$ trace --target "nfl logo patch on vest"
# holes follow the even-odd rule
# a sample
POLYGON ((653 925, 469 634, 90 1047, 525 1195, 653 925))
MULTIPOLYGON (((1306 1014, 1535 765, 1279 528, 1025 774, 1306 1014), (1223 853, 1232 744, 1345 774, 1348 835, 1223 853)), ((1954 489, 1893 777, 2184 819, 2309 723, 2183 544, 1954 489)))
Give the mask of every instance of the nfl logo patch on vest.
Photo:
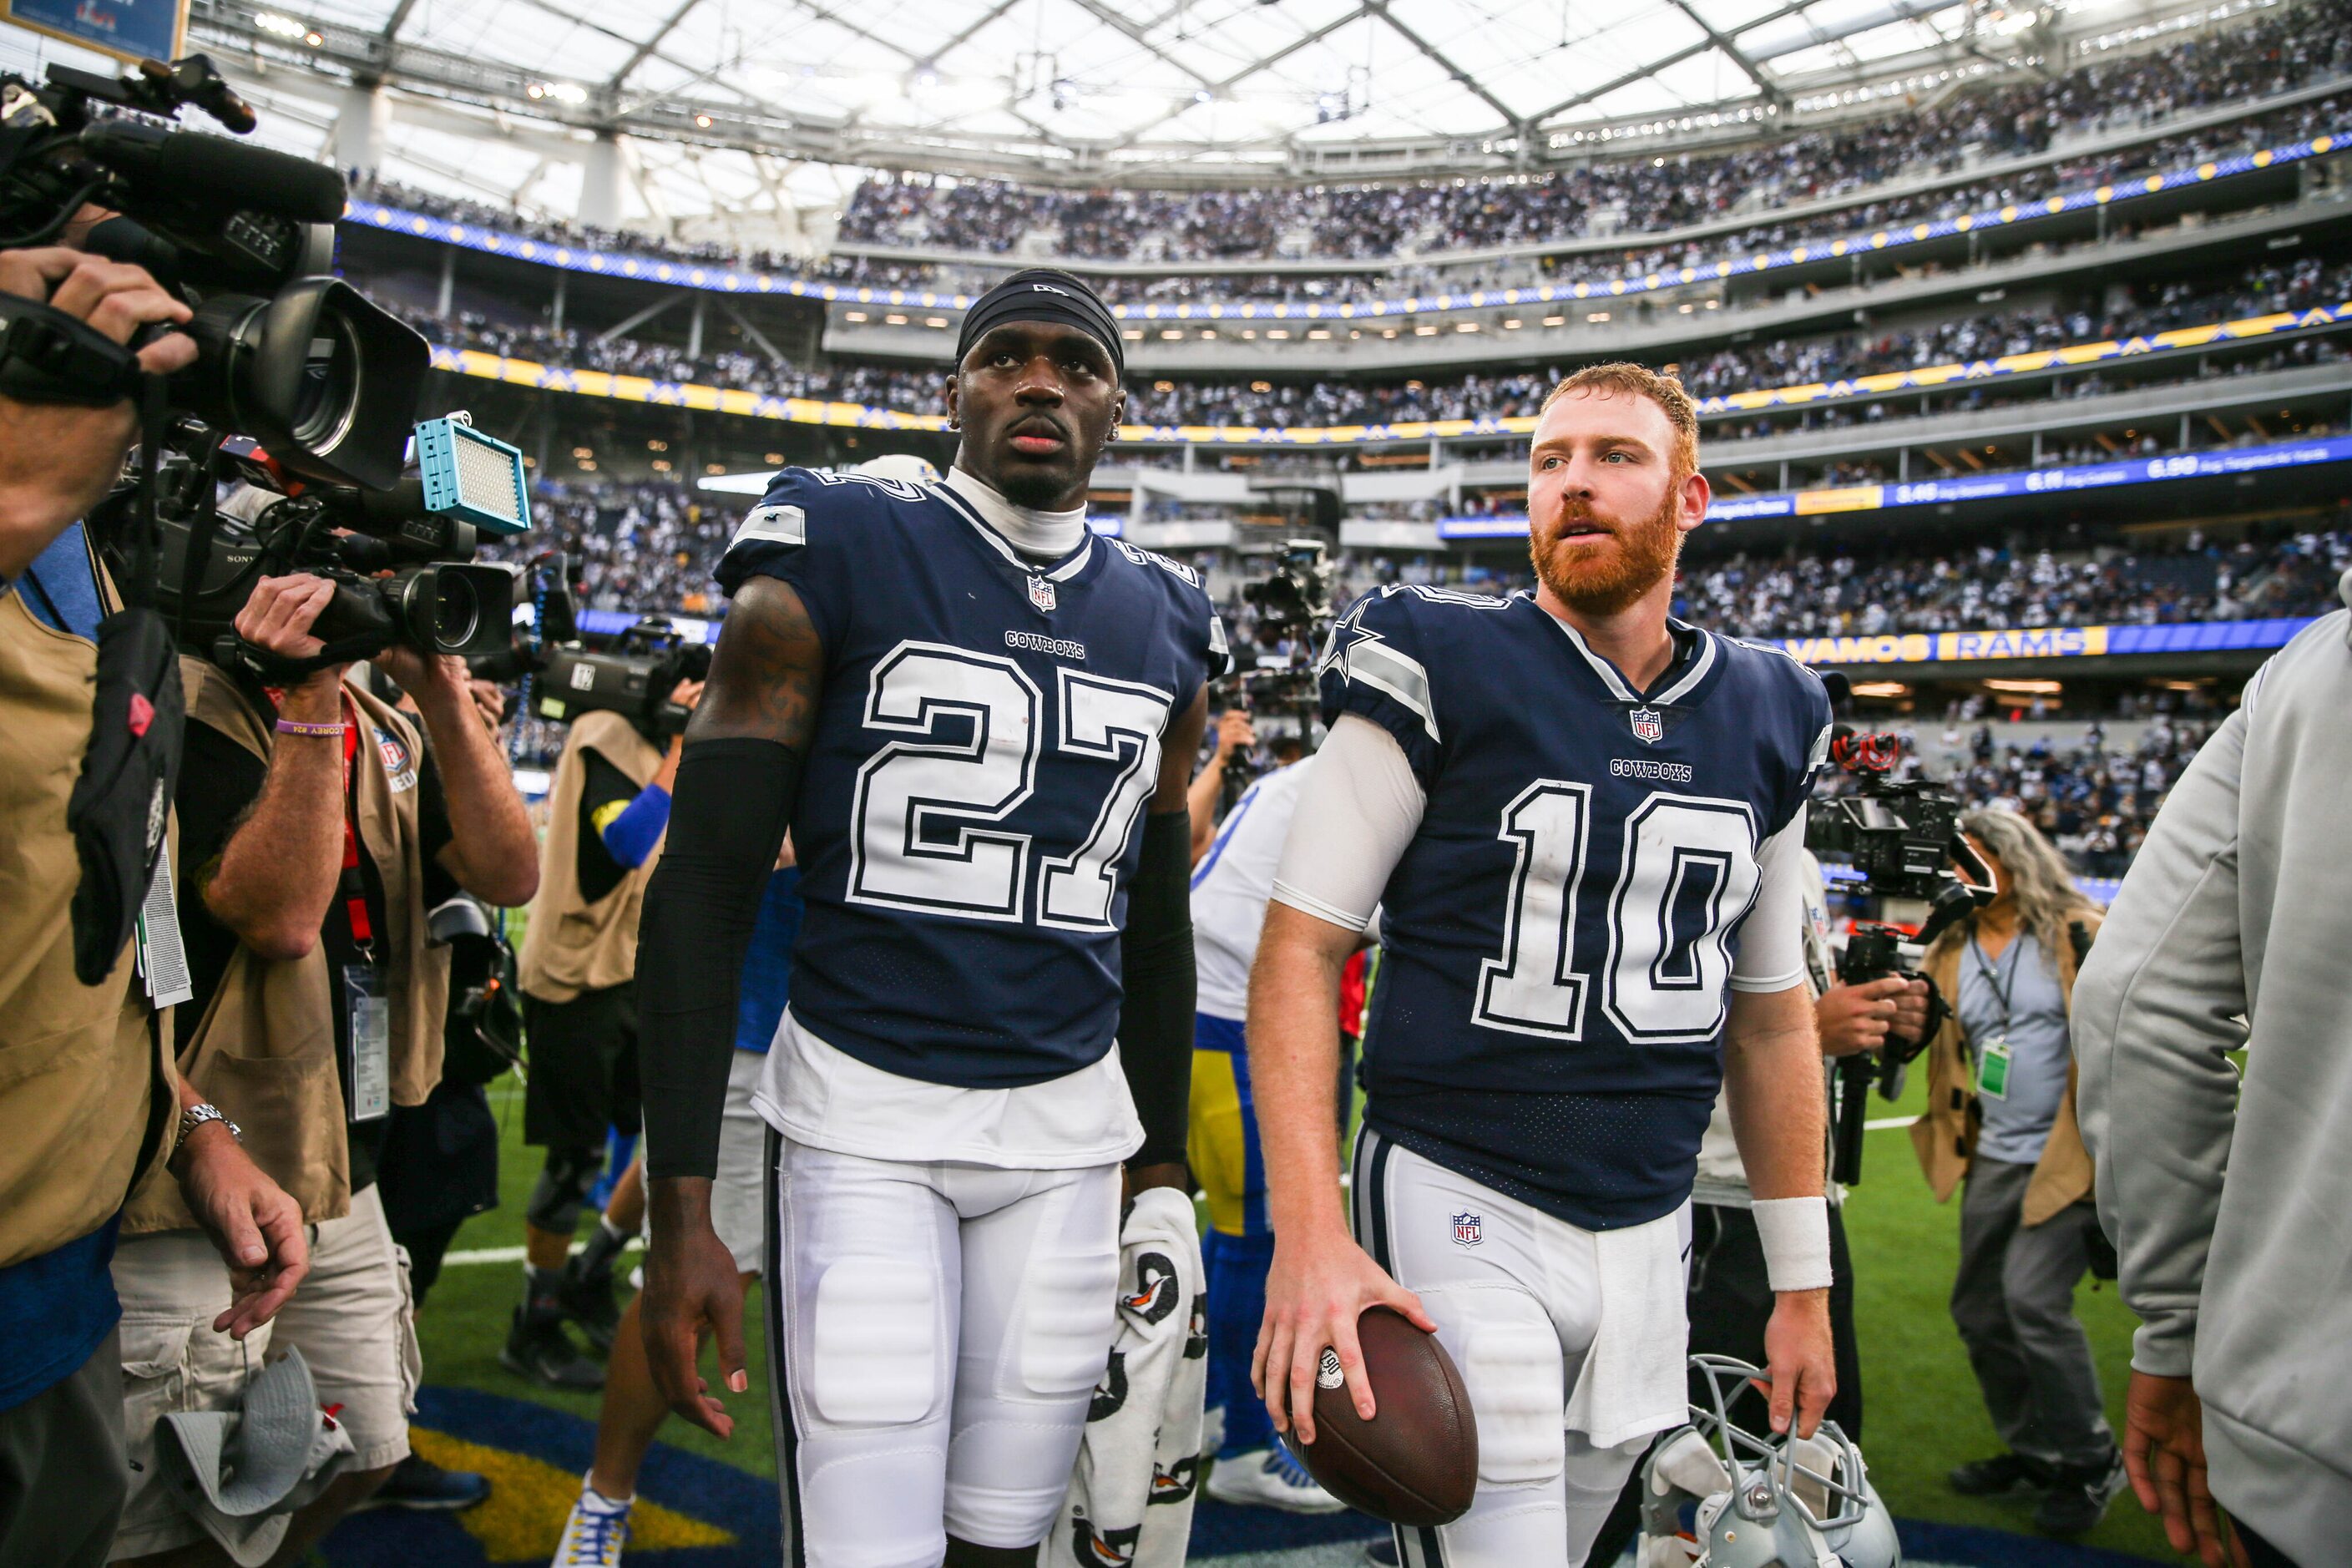
POLYGON ((1040 575, 1028 578, 1028 596, 1034 606, 1042 612, 1052 612, 1057 607, 1057 592, 1055 584, 1040 575))
POLYGON ((1629 716, 1632 731, 1634 736, 1646 743, 1655 743, 1663 738, 1664 728, 1661 713, 1655 709, 1644 707, 1633 710, 1629 716))
POLYGON ((1477 1214, 1464 1212, 1452 1215, 1453 1238, 1456 1244, 1465 1247, 1475 1247, 1483 1241, 1483 1216, 1477 1214))

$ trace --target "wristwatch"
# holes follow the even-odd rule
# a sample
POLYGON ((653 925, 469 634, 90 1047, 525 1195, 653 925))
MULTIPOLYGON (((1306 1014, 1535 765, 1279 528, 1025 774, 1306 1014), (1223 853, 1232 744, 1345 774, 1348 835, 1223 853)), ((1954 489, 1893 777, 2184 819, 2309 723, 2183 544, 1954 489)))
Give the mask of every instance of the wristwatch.
POLYGON ((183 1108, 178 1125, 178 1142, 183 1146, 197 1128, 208 1122, 217 1122, 226 1128, 234 1141, 242 1143, 241 1129, 216 1107, 207 1101, 183 1108))

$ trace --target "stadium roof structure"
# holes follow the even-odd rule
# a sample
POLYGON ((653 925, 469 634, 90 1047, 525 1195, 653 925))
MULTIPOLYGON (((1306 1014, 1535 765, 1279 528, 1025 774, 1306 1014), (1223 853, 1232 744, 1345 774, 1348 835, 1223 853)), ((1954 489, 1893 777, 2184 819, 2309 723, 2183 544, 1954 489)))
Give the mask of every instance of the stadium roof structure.
POLYGON ((2120 40, 2207 23, 2277 0, 192 0, 191 47, 205 48, 254 88, 284 144, 326 150, 354 89, 388 88, 394 109, 369 149, 380 172, 404 182, 562 216, 597 216, 577 198, 585 141, 620 139, 635 211, 671 226, 684 215, 824 199, 824 170, 836 195, 866 169, 913 170, 1079 185, 1257 184, 1534 171, 1629 137, 1676 148, 1871 109, 1881 96, 1929 97, 1973 75, 2036 69, 2095 31, 2120 40))

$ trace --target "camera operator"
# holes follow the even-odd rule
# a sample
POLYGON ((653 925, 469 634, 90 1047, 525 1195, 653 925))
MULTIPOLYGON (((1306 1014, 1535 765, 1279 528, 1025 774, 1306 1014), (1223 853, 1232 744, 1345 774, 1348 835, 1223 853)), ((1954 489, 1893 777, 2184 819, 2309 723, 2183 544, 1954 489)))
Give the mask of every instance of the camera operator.
MULTIPOLYGON (((1693 1196, 1693 1233, 1686 1298, 1692 1354, 1727 1355, 1762 1366, 1766 1361, 1765 1331, 1774 1302, 1747 1172, 1738 1154, 1726 1100, 1719 1095, 1701 1146, 1693 1196)), ((1804 919, 1801 931, 1807 977, 1816 994, 1815 1013, 1822 1056, 1832 1061, 1919 1039, 1928 1017, 1927 986, 1918 979, 1893 975, 1852 984, 1838 980, 1824 880, 1817 857, 1803 852, 1804 919)), ((1826 1187, 1833 1279, 1828 1298, 1838 1386, 1824 1414, 1850 1438, 1861 1441, 1864 1410, 1851 1258, 1842 1212, 1846 1187, 1832 1179, 1826 1187)), ((1642 1472, 1637 1469, 1585 1561, 1591 1564, 1612 1564, 1640 1532, 1642 1472)), ((1704 1377, 1694 1374, 1693 1400, 1702 1400, 1704 1377)), ((1751 1390, 1740 1399, 1760 1401, 1761 1394, 1751 1390)))
MULTIPOLYGON (((585 1198, 602 1163, 608 1126, 635 1134, 640 1122, 635 970, 639 910, 666 832, 684 737, 660 742, 651 716, 593 710, 573 721, 552 781, 541 879, 518 962, 531 1063, 526 1087, 525 1139, 547 1152, 526 1211, 525 1290, 500 1359, 510 1370, 552 1387, 585 1389, 603 1385, 604 1370, 575 1347, 562 1325, 576 1321, 598 1352, 609 1352, 621 1316, 611 1269, 625 1234, 606 1225, 576 1260, 569 1253, 585 1198)), ((674 706, 692 710, 702 683, 685 679, 668 694, 674 706)))
MULTIPOLYGON (((130 1479, 124 1454, 120 1309, 109 1268, 126 1192, 160 1163, 174 1176, 190 1215, 235 1270, 220 1311, 193 1331, 244 1337, 267 1321, 303 1277, 309 1253, 295 1208, 173 1069, 129 942, 101 984, 84 986, 76 976, 69 906, 79 878, 66 802, 91 739, 98 623, 120 604, 79 521, 118 478, 135 427, 131 408, 27 402, 0 395, 0 816, 10 847, 0 875, 0 1562, 80 1566, 103 1562, 130 1479)), ((40 301, 124 344, 143 327, 186 321, 189 312, 142 269, 58 248, 0 251, 0 292, 40 301)), ((187 336, 168 332, 138 352, 142 369, 160 375, 186 366, 197 352, 187 336)))
POLYGON ((2125 1480, 2086 1333, 2074 1314, 2073 1291, 2100 1249, 2092 1163, 2077 1126, 2069 1022, 2077 970, 2100 923, 2099 910, 2075 889, 2066 863, 2027 818, 2003 810, 1978 810, 1962 816, 1959 827, 1992 875, 1996 896, 1929 944, 1922 971, 1954 1008, 1928 1045, 1927 1110, 1910 1131, 1922 1167, 1939 1203, 1963 1184, 1959 1264, 1949 1304, 1994 1426, 2009 1451, 1956 1468, 1948 1479, 1955 1490, 1970 1497, 2039 1491, 2036 1527, 2055 1534, 2077 1534, 2095 1526, 2125 1480))
POLYGON ((2265 666, 2168 795, 2124 882, 2077 990, 2076 1032, 2083 1135, 2097 1163, 2099 1214, 2118 1251, 2120 1292, 2139 1318, 2126 1402, 2126 1461, 2141 1506, 2162 1514, 2174 1550, 2196 1550, 2210 1568, 2231 1560, 2263 1568, 2342 1563, 2352 1531, 2352 1408, 2340 1377, 2352 1331, 2352 1298, 2345 1289, 2347 1148, 2352 1142, 2352 1010, 2346 1007, 2345 781, 2352 776, 2347 616, 2341 609, 2313 623, 2265 666))
MULTIPOLYGON (((183 828, 180 908, 196 1000, 178 1013, 179 1068, 244 1125, 257 1159, 300 1205, 311 1235, 311 1273, 263 1345, 227 1356, 190 1337, 189 1324, 216 1312, 231 1284, 217 1262, 190 1244, 186 1210, 151 1184, 133 1199, 114 1272, 141 1338, 123 1346, 130 1448, 141 1469, 113 1552, 117 1560, 176 1551, 207 1531, 163 1485, 155 1463, 157 1421, 169 1411, 236 1408, 267 1350, 300 1350, 321 1405, 332 1406, 354 1449, 345 1471, 291 1494, 296 1511, 274 1561, 294 1561, 409 1452, 406 1415, 421 1373, 404 1264, 388 1231, 375 1169, 391 1105, 422 1103, 441 1076, 449 954, 429 940, 427 863, 482 899, 507 906, 528 900, 538 879, 532 834, 523 805, 468 689, 463 661, 394 645, 373 661, 416 700, 423 731, 336 663, 273 689, 244 671, 184 657, 189 724, 177 800, 183 828)), ((284 661, 311 661, 325 646, 310 630, 336 585, 321 576, 262 577, 235 620, 243 642, 284 661)))
MULTIPOLYGON (((450 976, 444 1023, 445 1049, 440 1080, 422 1104, 393 1107, 377 1153, 378 1185, 388 1230, 408 1258, 412 1316, 422 1314, 451 1241, 466 1219, 498 1205, 499 1129, 485 1088, 514 1065, 520 1049, 520 1004, 511 994, 514 963, 496 910, 461 889, 436 862, 425 863, 426 917, 436 944, 448 951, 450 976)), ((361 1508, 445 1511, 474 1507, 488 1496, 491 1483, 481 1473, 445 1470, 413 1448, 361 1508)), ((495 744, 506 708, 506 694, 492 682, 468 679, 468 694, 495 744)), ((423 718, 413 699, 380 679, 373 683, 405 716, 423 718)))
POLYGON ((1249 715, 1236 707, 1220 717, 1215 752, 1191 786, 1188 797, 1196 845, 1191 895, 1198 977, 1187 1152, 1192 1173, 1205 1192, 1209 1224, 1202 1246, 1207 1276, 1208 1407, 1224 1414, 1207 1494, 1228 1506, 1259 1506, 1306 1513, 1336 1512, 1345 1506, 1313 1480, 1289 1450, 1276 1442, 1270 1417, 1251 1387, 1250 1370, 1274 1240, 1266 1217, 1263 1167, 1244 1030, 1248 979, 1278 862, 1305 773, 1303 736, 1284 731, 1271 744, 1280 765, 1253 781, 1219 824, 1214 819, 1228 757, 1255 743, 1249 715))
POLYGON ((1196 867, 1209 848, 1217 826, 1219 806, 1223 804, 1227 771, 1237 752, 1245 759, 1256 743, 1255 731, 1248 710, 1237 706, 1227 710, 1218 717, 1213 751, 1188 788, 1187 802, 1192 831, 1192 857, 1196 867))

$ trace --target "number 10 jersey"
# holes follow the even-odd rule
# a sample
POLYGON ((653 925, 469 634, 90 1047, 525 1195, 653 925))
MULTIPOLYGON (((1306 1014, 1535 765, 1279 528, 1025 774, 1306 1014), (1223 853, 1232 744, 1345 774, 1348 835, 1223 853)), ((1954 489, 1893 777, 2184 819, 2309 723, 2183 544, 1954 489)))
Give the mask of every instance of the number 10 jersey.
POLYGON ((793 822, 806 909, 791 972, 792 1016, 820 1039, 867 1065, 911 1079, 970 1089, 1013 1089, 1060 1078, 1100 1060, 1113 1043, 1120 998, 1119 931, 1168 725, 1225 662, 1222 627, 1189 567, 1092 534, 1057 562, 1028 562, 947 488, 788 468, 740 525, 717 572, 730 595, 755 574, 789 583, 803 600, 824 648, 824 685, 793 822))
MULTIPOLYGON (((1759 858, 1784 828, 1801 837, 1800 816, 1832 722, 1821 680, 1784 655, 1676 625, 1677 660, 1644 694, 1535 601, 1398 585, 1360 601, 1337 626, 1320 668, 1325 720, 1358 713, 1396 739, 1427 797, 1418 830, 1391 873, 1381 902, 1383 953, 1365 1041, 1366 1121, 1422 1156, 1591 1230, 1640 1224, 1673 1211, 1688 1194, 1721 1073, 1720 1046, 1742 929, 1763 880, 1759 858)), ((1738 989, 1780 989, 1801 974, 1756 981, 1741 967, 1738 989)))

